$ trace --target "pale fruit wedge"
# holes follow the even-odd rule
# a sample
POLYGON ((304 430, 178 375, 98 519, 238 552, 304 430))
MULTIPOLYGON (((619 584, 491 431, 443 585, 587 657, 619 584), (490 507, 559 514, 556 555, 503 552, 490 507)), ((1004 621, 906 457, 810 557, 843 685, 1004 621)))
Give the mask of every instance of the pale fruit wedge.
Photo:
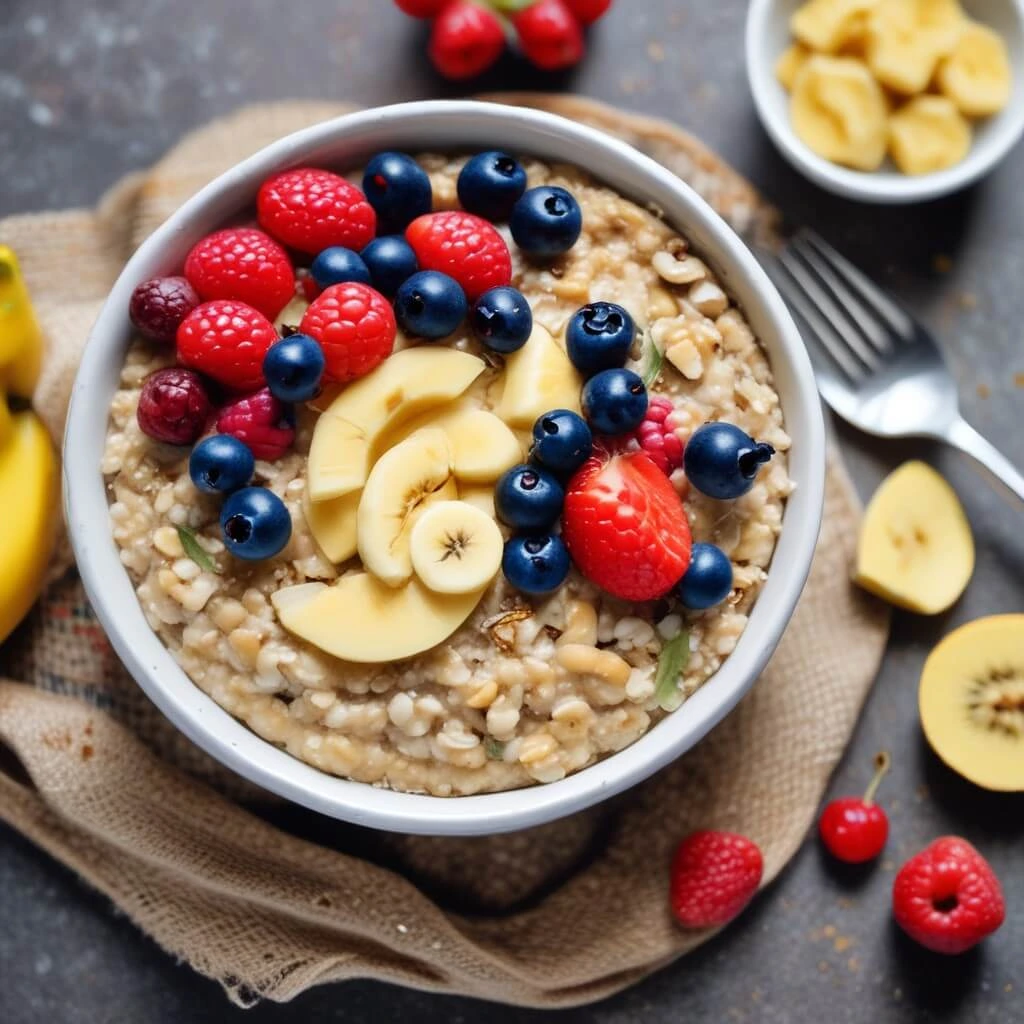
POLYGON ((400 586, 411 577, 410 535, 418 516, 431 501, 457 499, 457 488, 453 477, 451 452, 444 432, 437 428, 427 428, 417 432, 384 454, 374 465, 360 499, 357 515, 357 545, 363 567, 389 586, 400 586))
POLYGON ((300 323, 310 304, 306 298, 296 295, 283 308, 274 321, 274 325, 279 331, 286 326, 295 327, 300 323))
POLYGON ((272 595, 272 603, 283 626, 295 635, 337 658, 356 663, 384 663, 412 657, 441 643, 457 630, 473 611, 483 592, 454 595, 436 594, 414 577, 402 588, 391 588, 368 573, 346 575, 333 585, 314 583, 281 589, 272 595))
POLYGON ((353 557, 358 549, 357 513, 362 493, 358 490, 321 502, 312 502, 306 493, 303 503, 303 510, 311 534, 325 556, 334 563, 342 563, 353 557))
POLYGON ((946 636, 927 658, 920 681, 919 704, 922 727, 934 751, 949 767, 975 784, 993 791, 1014 792, 1024 791, 1024 614, 992 616, 968 623, 946 636))
POLYGON ((875 170, 883 163, 886 150, 887 103, 883 91, 862 62, 853 57, 833 57, 817 55, 809 58, 797 73, 791 98, 791 116, 795 133, 817 154, 833 162, 862 170, 875 170))
POLYGON ((477 592, 489 585, 500 569, 503 555, 504 541, 501 531, 494 520, 478 508, 463 501, 446 501, 433 504, 422 512, 412 528, 410 546, 413 569, 422 582, 433 592, 448 594, 461 594, 477 592))
POLYGON ((936 614, 949 608, 960 597, 972 574, 974 565, 974 545, 971 530, 959 500, 949 484, 934 470, 919 460, 904 464, 889 475, 872 497, 864 516, 859 539, 855 580, 858 584, 898 606, 924 614, 936 614))
POLYGON ((795 11, 791 18, 790 27, 795 38, 813 50, 824 53, 833 53, 839 50, 850 36, 857 19, 875 6, 877 0, 811 0, 795 11))
POLYGON ((494 485, 481 485, 465 484, 460 482, 458 486, 458 499, 477 508, 493 519, 496 517, 494 490, 494 485))
POLYGON ((340 496, 363 486, 370 472, 372 446, 377 437, 390 426, 427 408, 454 400, 466 390, 485 368, 483 361, 472 355, 452 349, 429 346, 397 351, 368 375, 344 389, 319 418, 313 435, 308 462, 308 491, 312 501, 317 502, 340 496))
POLYGON ((787 91, 792 91, 797 74, 812 52, 801 43, 792 43, 779 58, 775 66, 776 77, 787 91))
POLYGON ((506 358, 504 390, 496 412, 505 423, 514 428, 529 429, 542 414, 554 408, 564 408, 579 412, 583 380, 562 347, 542 325, 536 323, 526 345, 506 358))
POLYGON ((968 23, 964 28, 952 53, 940 63, 936 75, 936 81, 941 92, 954 102, 958 109, 966 116, 978 118, 990 116, 1002 110, 1009 101, 1012 85, 1012 72, 1006 46, 1002 38, 988 27, 975 23, 968 23))
POLYGON ((928 174, 953 166, 961 161, 971 149, 971 127, 951 100, 943 96, 922 95, 911 99, 889 119, 889 149, 894 161, 903 173, 910 175, 928 174))
POLYGON ((922 92, 931 80, 939 60, 953 52, 966 21, 958 0, 880 0, 869 16, 866 56, 869 67, 880 83, 897 92, 913 95, 922 92))

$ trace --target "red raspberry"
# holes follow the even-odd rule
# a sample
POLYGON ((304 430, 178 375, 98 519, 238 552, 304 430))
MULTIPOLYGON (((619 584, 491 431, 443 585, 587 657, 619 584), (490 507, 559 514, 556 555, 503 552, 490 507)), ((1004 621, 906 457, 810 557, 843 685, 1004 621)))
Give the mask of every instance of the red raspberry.
POLYGON ((426 19, 437 16, 451 0, 395 0, 396 6, 405 13, 413 17, 426 19))
POLYGON ((826 805, 819 820, 819 833, 822 841, 832 855, 845 863, 864 863, 877 857, 882 851, 888 838, 889 824, 885 811, 873 801, 882 778, 891 765, 889 755, 882 751, 875 758, 875 773, 863 797, 846 797, 833 800, 826 805))
POLYGON ((148 339, 155 342, 170 344, 174 343, 177 329, 184 318, 201 302, 192 285, 183 277, 173 276, 150 279, 137 286, 130 299, 129 316, 134 326, 148 339))
POLYGON ((896 921, 909 936, 929 950, 947 954, 957 954, 968 950, 1001 926, 1005 916, 1005 905, 1000 883, 989 865, 973 846, 961 838, 949 836, 938 839, 905 863, 896 876, 893 888, 893 908, 896 921))
POLYGON ((583 575, 614 596, 628 601, 646 601, 662 597, 684 574, 690 562, 691 538, 686 512, 674 487, 644 451, 610 451, 597 445, 594 454, 570 480, 566 492, 562 523, 563 537, 572 558, 583 575))
POLYGON ((602 18, 611 6, 613 0, 564 0, 566 5, 580 22, 585 25, 591 24, 602 18))
POLYGON ((423 215, 412 222, 406 230, 406 237, 416 256, 421 270, 433 270, 447 274, 459 283, 472 303, 491 288, 510 284, 512 271, 511 259, 507 244, 492 224, 479 217, 462 211, 449 211, 423 215))
POLYGON ((220 410, 216 425, 218 432, 233 436, 248 446, 256 458, 271 461, 278 459, 286 453, 294 441, 295 429, 288 416, 287 407, 265 388, 253 394, 240 398, 220 410))
POLYGON ((280 242, 304 253, 315 254, 330 246, 341 246, 360 251, 373 239, 376 229, 376 214, 362 192, 343 178, 329 171, 311 168, 301 168, 280 173, 263 183, 256 198, 259 224, 280 242))
POLYGON ((683 465, 683 444, 669 422, 669 417, 674 411, 674 406, 670 398, 655 395, 650 397, 646 415, 634 435, 636 441, 667 476, 683 465))
POLYGON ((144 434, 157 441, 175 445, 188 445, 194 443, 204 432, 212 411, 212 405, 205 386, 199 375, 190 370, 173 367, 152 372, 144 381, 137 409, 137 421, 144 434))
POLYGON ((180 363, 198 370, 227 387, 241 391, 257 388, 264 383, 262 364, 266 351, 279 339, 273 324, 259 311, 244 303, 231 300, 216 300, 197 307, 180 325, 177 332, 177 346, 180 363))
POLYGON ((312 337, 321 344, 326 360, 325 381, 345 383, 364 376, 382 362, 392 351, 397 329, 392 305, 378 292, 366 285, 353 281, 328 287, 310 304, 299 326, 299 331, 312 337))
POLYGON ((476 76, 494 64, 504 49, 506 41, 501 22, 493 11, 466 0, 458 0, 442 10, 433 27, 428 50, 431 61, 440 73, 450 79, 464 79, 476 76))
POLYGON ((294 296, 295 276, 289 257, 283 248, 267 234, 255 228, 228 228, 205 237, 192 248, 185 262, 185 275, 204 301, 219 299, 233 299, 247 303, 272 320, 294 296))
POLYGON ((579 23, 563 0, 539 0, 515 16, 513 20, 524 55, 534 64, 544 70, 558 70, 575 65, 583 58, 585 50, 583 34, 579 23))
POLYGON ((741 912, 757 892, 763 873, 763 858, 757 845, 743 835, 716 831, 697 831, 683 840, 676 851, 671 868, 671 908, 679 923, 688 928, 705 928, 725 924, 741 912))

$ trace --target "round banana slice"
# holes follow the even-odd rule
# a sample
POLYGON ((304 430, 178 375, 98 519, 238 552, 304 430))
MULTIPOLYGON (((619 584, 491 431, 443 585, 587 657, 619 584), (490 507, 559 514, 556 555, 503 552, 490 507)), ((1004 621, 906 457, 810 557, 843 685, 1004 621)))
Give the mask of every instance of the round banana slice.
POLYGON ((462 594, 480 591, 490 583, 501 566, 503 551, 503 537, 495 521, 479 508, 462 501, 444 501, 435 504, 424 510, 413 527, 410 538, 410 550, 413 568, 420 579, 432 592, 443 594, 462 594))
POLYGON ((889 146, 893 159, 902 172, 911 175, 929 174, 950 167, 960 162, 967 154, 971 145, 971 128, 951 100, 943 96, 921 95, 911 100, 889 119, 889 146))
POLYGON ((940 63, 936 77, 939 89, 950 99, 964 115, 978 118, 990 116, 1002 110, 1009 101, 1012 83, 1012 73, 1005 43, 999 35, 987 27, 976 23, 968 23, 962 31, 955 49, 949 57, 940 63))

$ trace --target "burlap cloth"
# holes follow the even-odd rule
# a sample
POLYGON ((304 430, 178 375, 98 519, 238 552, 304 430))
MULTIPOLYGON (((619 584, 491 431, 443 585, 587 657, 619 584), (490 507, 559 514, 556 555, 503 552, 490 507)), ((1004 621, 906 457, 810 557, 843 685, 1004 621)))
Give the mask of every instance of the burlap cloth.
MULTIPOLYGON (((552 1007, 594 1001, 634 982, 709 938, 674 926, 667 907, 667 866, 675 843, 692 828, 736 829, 756 839, 765 855, 765 885, 774 879, 801 843, 876 671, 887 636, 887 613, 848 584, 859 511, 848 480, 833 458, 819 550, 804 598, 770 666, 743 704, 692 753, 619 799, 559 823, 509 836, 474 839, 394 837, 342 826, 280 804, 225 771, 178 735, 152 707, 116 659, 94 619, 63 547, 55 562, 54 581, 30 619, 0 653, 0 702, 0 738, 13 757, 0 756, 0 816, 100 890, 164 948, 223 985, 233 1001, 286 1000, 316 984, 361 976, 518 1004, 552 1007)), ((0 239, 17 250, 51 348, 35 404, 59 439, 77 356, 100 304, 132 248, 197 188, 231 164, 282 135, 344 111, 337 104, 290 103, 252 108, 193 133, 151 171, 122 181, 95 209, 21 216, 0 222, 0 239)), ((548 108, 623 136, 690 182, 745 236, 770 237, 775 219, 744 180, 686 134, 671 126, 572 98, 508 96, 506 100, 548 108)))

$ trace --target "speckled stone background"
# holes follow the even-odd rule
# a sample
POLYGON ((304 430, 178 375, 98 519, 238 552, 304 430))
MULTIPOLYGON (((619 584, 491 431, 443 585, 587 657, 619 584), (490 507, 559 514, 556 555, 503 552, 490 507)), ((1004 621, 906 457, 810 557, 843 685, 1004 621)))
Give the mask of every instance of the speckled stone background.
MULTIPOLYGON (((964 499, 978 545, 978 572, 955 610, 932 621, 897 613, 889 653, 851 749, 833 784, 833 795, 860 791, 879 747, 892 749, 896 768, 882 791, 893 825, 891 845, 876 870, 837 871, 810 841, 776 885, 734 926, 704 949, 603 1005, 553 1015, 569 1023, 704 1022, 887 1024, 1024 1021, 1024 797, 993 797, 957 779, 931 755, 916 724, 916 684, 926 652, 952 627, 983 614, 1024 610, 1024 510, 1003 501, 957 454, 917 443, 884 446, 842 429, 838 436, 865 497, 886 471, 909 456, 925 457, 947 475, 964 499), (954 960, 935 957, 908 943, 889 922, 889 891, 897 864, 934 837, 952 831, 966 836, 985 852, 1006 884, 1010 917, 1000 933, 975 952, 954 960)), ((424 31, 383 0, 0 0, 0 214, 91 203, 123 173, 150 164, 185 130, 243 103, 293 97, 337 98, 365 104, 459 94, 432 74, 423 55, 424 31)), ((472 87, 566 89, 676 120, 719 150, 795 222, 812 224, 911 304, 941 334, 968 419, 1024 466, 1024 245, 1024 152, 1018 149, 981 187, 940 202, 903 210, 865 207, 832 198, 803 181, 780 160, 756 121, 742 66, 743 3, 732 0, 710 5, 669 0, 621 0, 593 37, 589 61, 572 75, 546 76, 507 61, 472 87)), ((177 965, 75 878, 19 837, 0 828, 0 1020, 7 1024, 161 1024, 402 1021, 504 1022, 541 1020, 545 1015, 359 983, 313 991, 289 1006, 267 1005, 245 1013, 229 1007, 218 988, 177 965)))

